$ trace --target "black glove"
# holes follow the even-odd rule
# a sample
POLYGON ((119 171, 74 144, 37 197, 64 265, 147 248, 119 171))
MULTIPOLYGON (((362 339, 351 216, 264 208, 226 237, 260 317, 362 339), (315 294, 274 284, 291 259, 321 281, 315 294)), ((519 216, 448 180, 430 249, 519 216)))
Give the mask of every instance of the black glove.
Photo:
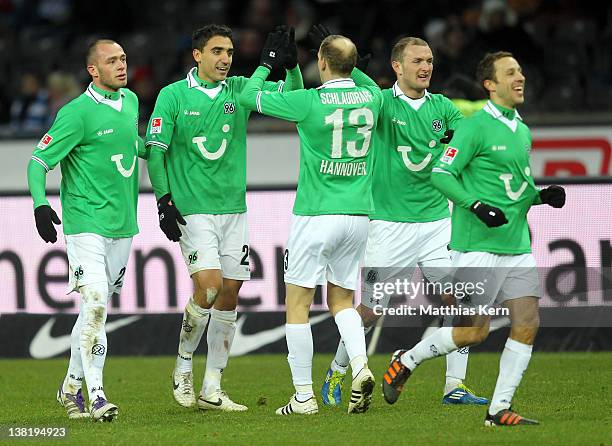
POLYGON ((449 144, 452 139, 452 138, 454 135, 454 130, 452 129, 447 129, 444 134, 444 138, 443 136, 439 141, 440 143, 445 144, 449 144))
POLYGON ((159 223, 160 227, 170 241, 178 242, 182 234, 178 224, 186 225, 187 224, 180 212, 171 201, 171 194, 166 194, 158 200, 157 205, 158 209, 159 223))
POLYGON ((280 32, 284 34, 283 59, 283 65, 286 70, 290 70, 295 68, 298 63, 298 55, 297 46, 295 40, 295 29, 292 27, 288 27, 284 25, 280 25, 275 28, 275 32, 280 32))
POLYGON ((323 24, 317 24, 319 25, 314 25, 308 34, 308 38, 311 43, 311 48, 310 52, 316 56, 318 53, 321 44, 323 40, 327 37, 333 33, 323 24))
POLYGON ((498 227, 508 223, 508 221, 505 216, 501 209, 491 206, 480 201, 475 201, 470 208, 470 209, 475 215, 489 227, 498 227))
POLYGON ((47 243, 55 243, 57 240, 57 232, 54 226, 61 224, 61 221, 54 210, 48 205, 42 205, 37 207, 34 211, 36 226, 38 232, 41 238, 47 243))
POLYGON ((540 190, 540 197, 543 204, 547 204, 555 208, 561 208, 564 206, 566 199, 566 194, 564 188, 555 184, 544 189, 540 190))
POLYGON ((286 36, 284 32, 275 31, 268 34, 266 41, 263 48, 260 60, 260 65, 264 66, 272 71, 283 64, 283 51, 285 44, 286 36))

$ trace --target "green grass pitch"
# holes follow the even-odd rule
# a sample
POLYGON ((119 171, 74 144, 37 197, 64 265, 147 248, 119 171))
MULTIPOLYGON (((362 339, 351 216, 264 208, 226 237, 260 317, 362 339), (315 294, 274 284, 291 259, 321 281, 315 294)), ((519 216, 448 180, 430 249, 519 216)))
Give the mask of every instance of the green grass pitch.
MULTIPOLYGON (((346 401, 350 385, 345 385, 344 404, 339 408, 324 408, 319 397, 319 415, 281 417, 274 414, 276 408, 286 403, 292 392, 289 369, 284 355, 254 355, 232 359, 224 375, 224 387, 233 399, 250 407, 248 412, 231 414, 180 408, 172 399, 170 374, 175 360, 170 357, 108 357, 105 370, 105 386, 109 399, 120 407, 120 416, 113 423, 94 423, 88 420, 70 421, 55 400, 55 391, 65 372, 67 359, 39 360, 0 360, 0 427, 5 436, 8 426, 67 426, 70 432, 65 440, 48 440, 55 444, 127 444, 140 445, 279 444, 283 445, 316 444, 352 445, 493 444, 537 444, 612 445, 612 353, 540 353, 536 352, 514 399, 514 406, 522 415, 539 419, 541 426, 489 428, 483 426, 484 407, 442 406, 441 400, 445 363, 441 358, 423 364, 407 382, 406 389, 397 404, 389 407, 382 398, 380 382, 388 360, 388 355, 377 355, 369 359, 377 380, 376 391, 369 412, 361 415, 346 415, 346 401)), ((491 397, 498 370, 499 354, 471 353, 466 383, 480 394, 491 397)), ((317 394, 331 355, 315 355, 313 377, 317 394)), ((196 392, 201 384, 204 358, 200 355, 196 360, 196 392)), ((19 440, 19 445, 30 441, 19 440)))

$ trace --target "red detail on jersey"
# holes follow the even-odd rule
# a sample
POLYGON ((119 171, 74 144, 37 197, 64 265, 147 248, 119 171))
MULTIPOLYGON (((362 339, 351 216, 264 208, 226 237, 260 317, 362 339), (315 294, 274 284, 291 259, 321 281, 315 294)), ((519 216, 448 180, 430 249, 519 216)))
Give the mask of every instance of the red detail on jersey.
POLYGON ((153 134, 157 134, 161 133, 162 127, 162 118, 152 118, 151 123, 151 127, 150 132, 153 134))
POLYGON ((43 150, 50 144, 53 139, 54 138, 47 133, 41 138, 41 139, 37 146, 39 149, 43 150))
POLYGON ((452 147, 448 147, 445 152, 444 156, 445 156, 452 159, 453 158, 455 157, 458 151, 457 149, 452 147))

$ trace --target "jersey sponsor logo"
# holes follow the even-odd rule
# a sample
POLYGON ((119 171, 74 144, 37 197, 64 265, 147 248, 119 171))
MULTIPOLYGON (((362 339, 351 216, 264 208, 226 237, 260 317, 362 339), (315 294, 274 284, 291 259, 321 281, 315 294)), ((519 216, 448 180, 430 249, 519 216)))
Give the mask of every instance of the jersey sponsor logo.
MULTIPOLYGON (((215 160, 220 158, 225 152, 227 145, 227 139, 223 138, 220 146, 215 152, 211 152, 206 148, 204 144, 208 139, 204 136, 192 137, 192 143, 196 144, 201 154, 206 158, 210 160, 215 160)), ((228 133, 230 129, 230 125, 225 123, 221 129, 223 133, 228 133)))
POLYGON ((37 145, 37 149, 38 148, 42 150, 46 149, 53 139, 54 138, 47 133, 45 133, 45 134, 41 139, 37 145))
POLYGON ((110 134, 114 133, 114 129, 110 128, 112 129, 107 129, 98 131, 97 134, 98 136, 107 135, 105 134, 110 134))
POLYGON ((444 154, 441 159, 441 162, 451 165, 458 152, 458 149, 448 146, 444 154))
POLYGON ((398 146, 397 151, 401 153, 404 164, 409 170, 416 172, 423 170, 429 163, 432 157, 432 153, 428 153, 427 155, 420 163, 416 164, 412 163, 409 157, 408 152, 412 151, 412 147, 408 146, 398 146))
POLYGON ((504 145, 493 145, 492 147, 492 151, 504 151, 506 150, 506 146, 504 145))
POLYGON ((235 104, 231 102, 225 102, 224 105, 224 114, 233 114, 235 111, 235 104))
POLYGON ((200 116, 200 112, 198 111, 184 110, 184 115, 187 116, 200 116))
POLYGON ((157 134, 161 133, 162 129, 162 118, 152 118, 151 122, 151 126, 150 133, 153 134, 157 134))
POLYGON ((434 119, 433 121, 432 119, 432 127, 433 131, 438 132, 442 130, 442 120, 438 119, 434 119))
MULTIPOLYGON (((522 181, 521 185, 517 191, 514 191, 510 183, 513 179, 513 175, 509 173, 499 175, 499 179, 504 182, 505 190, 507 195, 511 200, 516 201, 521 197, 528 185, 528 181, 522 181)), ((524 170, 524 174, 529 178, 531 174, 531 170, 528 165, 524 170)))
POLYGON ((405 121, 400 120, 395 117, 392 118, 392 123, 395 124, 402 126, 403 126, 407 125, 405 121))

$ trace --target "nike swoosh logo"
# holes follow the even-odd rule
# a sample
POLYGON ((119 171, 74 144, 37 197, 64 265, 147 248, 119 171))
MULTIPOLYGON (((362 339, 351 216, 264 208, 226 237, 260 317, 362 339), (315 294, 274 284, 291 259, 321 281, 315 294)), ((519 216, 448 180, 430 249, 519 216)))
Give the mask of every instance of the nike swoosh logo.
MULTIPOLYGON (((52 317, 40 328, 32 340, 29 351, 30 355, 36 359, 44 359, 53 357, 62 353, 70 349, 71 345, 71 334, 56 336, 50 334, 56 318, 52 317)), ((106 323, 105 329, 107 334, 132 323, 140 319, 142 316, 131 316, 106 323)))
POLYGON ((217 402, 214 402, 206 400, 202 398, 199 398, 206 403, 213 405, 218 407, 222 405, 222 400, 219 398, 217 402))
MULTIPOLYGON (((509 316, 504 316, 500 317, 491 319, 489 332, 492 332, 504 327, 509 326, 511 323, 509 316)), ((439 327, 439 319, 434 319, 431 324, 424 332, 421 338, 422 340, 429 336, 433 334, 439 327)))
MULTIPOLYGON (((284 338, 286 333, 284 323, 283 325, 251 334, 246 334, 241 331, 247 319, 247 315, 242 315, 236 322, 236 331, 230 352, 230 356, 238 356, 246 354, 284 338)), ((331 313, 326 313, 309 318, 311 326, 331 317, 331 313)))

